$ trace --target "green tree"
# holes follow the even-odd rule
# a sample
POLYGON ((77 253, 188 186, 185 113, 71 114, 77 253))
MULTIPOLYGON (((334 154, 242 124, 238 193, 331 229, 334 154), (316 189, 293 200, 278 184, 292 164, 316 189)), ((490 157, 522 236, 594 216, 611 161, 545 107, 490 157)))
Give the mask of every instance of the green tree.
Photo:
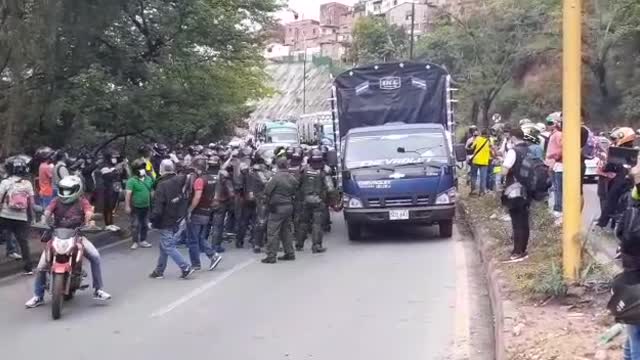
POLYGON ((279 7, 279 0, 186 0, 177 2, 164 0, 50 0, 45 2, 29 0, 6 0, 0 10, 0 122, 5 125, 1 148, 5 153, 44 143, 57 146, 98 139, 109 141, 125 136, 138 135, 175 141, 202 136, 219 136, 230 131, 247 116, 247 101, 267 95, 261 54, 262 30, 273 24, 273 14, 279 7))
POLYGON ((357 20, 353 30, 353 42, 351 50, 351 55, 353 62, 360 64, 367 64, 379 62, 388 62, 402 60, 408 58, 408 53, 410 38, 404 28, 389 24, 384 19, 376 17, 363 17, 357 20))
POLYGON ((462 17, 446 12, 441 12, 434 31, 427 34, 419 41, 418 48, 419 58, 445 65, 453 75, 470 107, 470 120, 475 123, 479 119, 482 126, 488 126, 490 114, 495 101, 507 84, 524 68, 559 47, 559 33, 558 20, 560 5, 559 0, 546 0, 534 2, 524 2, 516 0, 491 0, 486 6, 478 8, 471 16, 462 17))

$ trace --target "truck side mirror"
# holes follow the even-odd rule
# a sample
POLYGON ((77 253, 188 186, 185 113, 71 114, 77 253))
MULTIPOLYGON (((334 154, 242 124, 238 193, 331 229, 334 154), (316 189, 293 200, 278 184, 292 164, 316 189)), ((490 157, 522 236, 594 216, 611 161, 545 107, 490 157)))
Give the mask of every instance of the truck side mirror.
POLYGON ((398 147, 397 150, 398 153, 405 153, 406 151, 407 150, 403 147, 398 147))
POLYGON ((467 152, 466 149, 465 144, 455 144, 454 147, 454 154, 457 162, 462 162, 466 161, 467 152))
POLYGON ((329 150, 327 153, 327 165, 328 165, 332 167, 336 167, 338 164, 338 158, 336 150, 329 150))

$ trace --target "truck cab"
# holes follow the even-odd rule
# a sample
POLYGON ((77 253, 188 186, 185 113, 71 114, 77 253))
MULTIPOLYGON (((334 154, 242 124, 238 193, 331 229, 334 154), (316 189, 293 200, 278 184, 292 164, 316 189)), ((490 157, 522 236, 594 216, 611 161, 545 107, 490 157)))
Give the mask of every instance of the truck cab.
POLYGON ((346 136, 342 164, 342 174, 344 217, 348 227, 349 239, 356 240, 361 237, 362 228, 368 224, 381 223, 405 223, 429 225, 438 224, 441 237, 450 237, 452 233, 453 219, 455 214, 456 186, 456 163, 448 142, 444 127, 437 124, 387 124, 379 126, 351 129, 346 136))
POLYGON ((372 224, 393 223, 428 225, 438 225, 441 237, 452 237, 457 185, 456 169, 457 161, 464 161, 464 149, 454 145, 455 126, 451 82, 451 78, 445 68, 431 63, 386 63, 354 68, 335 77, 332 97, 337 116, 339 140, 337 151, 340 155, 340 176, 343 194, 344 217, 348 227, 349 238, 354 241, 362 237, 362 229, 372 224))

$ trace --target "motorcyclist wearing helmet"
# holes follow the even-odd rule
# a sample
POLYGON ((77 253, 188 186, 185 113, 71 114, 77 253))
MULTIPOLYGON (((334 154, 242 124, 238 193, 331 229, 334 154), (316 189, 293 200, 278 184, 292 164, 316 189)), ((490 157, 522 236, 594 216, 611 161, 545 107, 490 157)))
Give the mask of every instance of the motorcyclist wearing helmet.
POLYGON ((33 274, 28 238, 29 224, 35 221, 35 202, 34 189, 32 184, 28 177, 28 165, 24 158, 19 156, 14 156, 9 158, 5 162, 5 167, 8 177, 0 182, 0 228, 7 232, 9 236, 13 235, 20 246, 22 254, 23 268, 25 274, 33 274))
MULTIPOLYGON (((628 177, 629 171, 628 167, 612 161, 608 158, 603 170, 607 172, 615 173, 615 176, 609 181, 606 193, 604 207, 598 220, 597 225, 601 228, 605 228, 611 222, 613 228, 615 225, 615 221, 612 216, 624 209, 620 208, 620 198, 633 188, 633 183, 628 177)), ((637 137, 635 131, 628 127, 621 127, 612 132, 611 137, 614 141, 613 146, 627 148, 632 148, 637 137)))
POLYGON ((327 205, 327 200, 334 200, 335 193, 332 178, 325 172, 325 162, 321 150, 317 149, 312 149, 308 158, 308 164, 302 168, 300 179, 300 193, 302 200, 302 215, 299 220, 299 225, 296 229, 295 237, 296 237, 295 250, 302 251, 304 247, 304 243, 310 228, 312 236, 312 253, 321 253, 326 251, 322 244, 323 236, 323 225, 325 216, 324 209, 327 205))
POLYGON ((210 262, 208 269, 209 271, 214 270, 222 258, 211 246, 208 238, 210 222, 212 216, 218 176, 207 174, 207 165, 208 159, 201 155, 194 157, 191 165, 194 170, 194 174, 189 176, 187 181, 191 186, 191 201, 188 208, 187 225, 187 244, 192 267, 196 270, 201 268, 200 254, 203 253, 209 258, 210 262))
MULTIPOLYGON (((44 213, 43 222, 47 223, 52 222, 54 228, 63 228, 74 229, 91 225, 91 219, 93 215, 93 209, 90 203, 83 196, 83 184, 80 177, 73 175, 63 178, 59 185, 59 192, 57 196, 51 203, 44 213)), ((83 237, 82 244, 84 251, 84 255, 90 263, 94 290, 94 299, 104 301, 111 299, 111 295, 103 290, 103 283, 100 254, 96 248, 87 238, 83 237)), ((37 275, 35 281, 34 297, 27 301, 25 305, 28 309, 43 305, 46 283, 46 275, 50 264, 44 250, 37 267, 37 275)))

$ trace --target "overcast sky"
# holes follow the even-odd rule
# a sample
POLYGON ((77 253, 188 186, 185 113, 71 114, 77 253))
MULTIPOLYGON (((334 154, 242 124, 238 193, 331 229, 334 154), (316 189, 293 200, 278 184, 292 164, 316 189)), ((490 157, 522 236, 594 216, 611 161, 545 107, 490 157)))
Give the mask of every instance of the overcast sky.
MULTIPOLYGON (((319 13, 320 5, 325 3, 332 2, 331 0, 289 0, 289 7, 299 13, 301 18, 308 19, 319 19, 319 13)), ((285 22, 293 21, 293 15, 289 12, 283 12, 278 15, 285 22)), ((348 5, 353 5, 357 0, 336 0, 335 2, 342 3, 348 5)))

